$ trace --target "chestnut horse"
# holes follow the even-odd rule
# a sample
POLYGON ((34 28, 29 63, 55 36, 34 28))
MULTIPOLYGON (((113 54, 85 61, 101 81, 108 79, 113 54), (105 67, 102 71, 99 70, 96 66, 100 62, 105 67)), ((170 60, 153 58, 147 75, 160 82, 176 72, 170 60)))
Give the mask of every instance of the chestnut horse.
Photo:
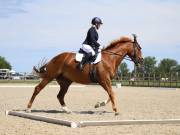
MULTIPOLYGON (((35 98, 42 89, 50 82, 54 79, 56 79, 56 80, 60 86, 60 90, 57 96, 58 99, 62 107, 66 112, 70 112, 70 111, 66 106, 65 102, 64 101, 65 94, 66 94, 69 87, 72 83, 73 82, 75 82, 83 84, 87 84, 92 83, 92 82, 89 75, 90 69, 89 64, 85 64, 83 71, 79 71, 77 68, 78 62, 76 62, 75 57, 75 53, 65 52, 56 56, 51 60, 47 63, 42 66, 38 69, 35 66, 34 69, 35 73, 41 78, 42 78, 41 82, 35 87, 34 92, 29 102, 27 107, 27 111, 30 111, 33 102, 35 98)), ((108 94, 109 96, 109 100, 110 100, 112 104, 112 108, 116 115, 118 113, 115 100, 115 94, 112 89, 111 84, 111 79, 113 79, 118 68, 118 66, 125 57, 127 54, 135 64, 138 65, 142 64, 143 59, 142 57, 141 48, 136 39, 136 35, 133 35, 134 39, 132 39, 128 37, 121 37, 121 38, 110 43, 110 45, 103 49, 102 52, 102 60, 98 63, 94 65, 94 68, 96 72, 96 79, 99 84, 103 87, 108 94)))

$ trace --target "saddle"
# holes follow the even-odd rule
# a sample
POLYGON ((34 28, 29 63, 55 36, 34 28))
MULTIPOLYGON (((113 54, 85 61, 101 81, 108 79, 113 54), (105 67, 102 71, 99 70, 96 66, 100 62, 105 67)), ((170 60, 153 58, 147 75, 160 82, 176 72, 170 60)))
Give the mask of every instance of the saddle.
MULTIPOLYGON (((96 53, 96 55, 91 57, 90 58, 85 64, 89 64, 89 76, 90 80, 94 83, 98 83, 96 75, 96 67, 95 66, 97 65, 94 65, 101 61, 101 53, 99 52, 100 53, 96 53)), ((85 55, 87 55, 87 53, 81 49, 80 49, 78 53, 76 53, 76 59, 75 57, 76 61, 80 62, 84 56, 85 55)))
MULTIPOLYGON (((96 51, 95 55, 90 57, 85 64, 92 63, 96 60, 97 56, 97 52, 96 51)), ((80 48, 79 53, 83 54, 83 56, 88 54, 84 51, 84 50, 80 48)))
MULTIPOLYGON (((88 62, 85 63, 88 64, 86 63, 92 64, 96 64, 100 62, 101 60, 101 52, 97 52, 96 55, 91 57, 88 61, 88 62)), ((81 62, 81 61, 84 56, 84 55, 88 54, 86 52, 81 49, 80 49, 78 53, 76 53, 75 59, 77 62, 81 62)))

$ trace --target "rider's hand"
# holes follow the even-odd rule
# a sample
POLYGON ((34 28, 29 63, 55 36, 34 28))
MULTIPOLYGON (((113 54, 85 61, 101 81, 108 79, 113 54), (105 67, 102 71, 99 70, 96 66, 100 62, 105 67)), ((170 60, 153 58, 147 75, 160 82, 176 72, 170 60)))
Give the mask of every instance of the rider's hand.
POLYGON ((102 51, 103 47, 102 44, 101 46, 100 44, 99 49, 101 49, 102 51))

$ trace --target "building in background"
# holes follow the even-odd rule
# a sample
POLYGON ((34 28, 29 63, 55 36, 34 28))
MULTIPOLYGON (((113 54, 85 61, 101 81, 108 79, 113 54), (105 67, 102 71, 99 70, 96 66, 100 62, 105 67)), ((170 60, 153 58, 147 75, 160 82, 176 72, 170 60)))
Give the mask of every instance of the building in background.
POLYGON ((5 69, 0 69, 0 79, 9 80, 34 80, 39 78, 31 73, 20 73, 13 70, 5 69))

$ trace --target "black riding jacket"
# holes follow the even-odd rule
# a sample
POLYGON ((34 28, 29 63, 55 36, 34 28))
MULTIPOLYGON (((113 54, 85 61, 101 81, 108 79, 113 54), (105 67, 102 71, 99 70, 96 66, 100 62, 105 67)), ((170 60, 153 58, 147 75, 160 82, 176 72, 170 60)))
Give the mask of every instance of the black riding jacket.
POLYGON ((100 44, 97 42, 98 38, 98 34, 95 27, 92 26, 88 31, 85 41, 84 40, 83 44, 87 44, 91 46, 94 50, 97 50, 99 48, 100 44))

